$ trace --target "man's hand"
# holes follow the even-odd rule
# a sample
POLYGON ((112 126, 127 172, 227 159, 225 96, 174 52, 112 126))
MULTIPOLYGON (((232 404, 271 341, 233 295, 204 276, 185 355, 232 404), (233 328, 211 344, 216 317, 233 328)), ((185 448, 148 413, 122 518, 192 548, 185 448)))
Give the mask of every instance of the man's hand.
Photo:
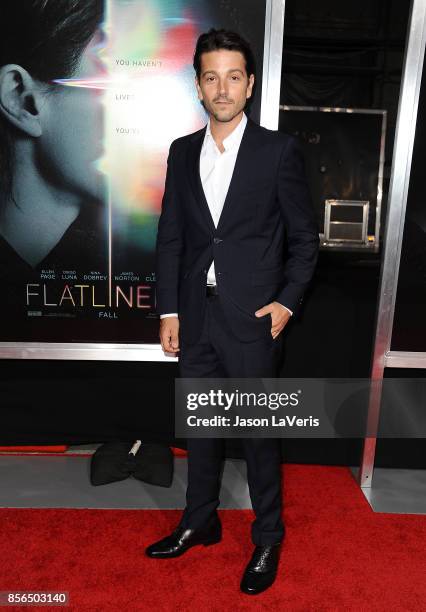
POLYGON ((291 316, 290 312, 281 304, 275 301, 268 304, 263 307, 255 312, 256 317, 261 317, 271 313, 272 326, 271 329, 271 334, 274 340, 283 329, 287 323, 291 316))
POLYGON ((171 316, 160 319, 160 326, 159 335, 162 347, 164 352, 172 353, 176 353, 180 350, 179 347, 179 318, 175 316, 171 316))

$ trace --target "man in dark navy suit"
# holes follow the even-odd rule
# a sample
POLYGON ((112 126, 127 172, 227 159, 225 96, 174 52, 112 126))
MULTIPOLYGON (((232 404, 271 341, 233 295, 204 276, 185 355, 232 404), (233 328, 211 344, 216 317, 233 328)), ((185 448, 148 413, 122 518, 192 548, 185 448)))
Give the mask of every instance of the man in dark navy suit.
MULTIPOLYGON (((304 173, 303 157, 298 141, 293 137, 261 127, 248 118, 244 111, 254 85, 254 60, 249 44, 236 33, 213 29, 199 37, 194 57, 196 91, 209 116, 208 125, 201 130, 173 141, 170 148, 165 190, 157 237, 157 307, 161 317, 160 337, 163 350, 179 355, 180 376, 189 378, 208 377, 276 377, 279 363, 283 330, 291 316, 296 316, 315 267, 318 253, 318 229, 304 173)), ((284 537, 282 506, 279 440, 252 438, 243 440, 250 494, 256 518, 252 526, 252 538, 255 548, 241 581, 241 591, 251 594, 259 593, 271 585, 277 573, 280 545, 284 537)), ((223 459, 223 439, 188 439, 188 482, 185 511, 179 524, 173 533, 147 548, 146 553, 152 558, 178 557, 196 544, 213 544, 221 540, 221 526, 218 515, 221 464, 223 459)))

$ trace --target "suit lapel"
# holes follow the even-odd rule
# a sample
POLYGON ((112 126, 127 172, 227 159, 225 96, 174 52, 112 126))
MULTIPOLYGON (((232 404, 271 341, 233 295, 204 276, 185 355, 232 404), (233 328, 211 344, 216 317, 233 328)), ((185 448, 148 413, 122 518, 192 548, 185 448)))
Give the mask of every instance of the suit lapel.
POLYGON ((249 169, 256 143, 256 128, 258 127, 249 117, 242 137, 229 187, 227 192, 219 222, 216 230, 202 185, 199 168, 201 150, 206 130, 205 128, 195 133, 192 138, 190 144, 187 158, 189 179, 194 195, 208 226, 212 232, 220 231, 225 223, 230 214, 235 207, 239 189, 244 185, 245 177, 250 170, 249 169))
POLYGON ((232 212, 235 212, 235 208, 238 202, 238 192, 243 186, 247 175, 250 171, 250 167, 255 145, 255 136, 256 124, 248 118, 247 122, 236 158, 234 169, 224 203, 221 215, 218 222, 217 231, 220 232, 226 223, 232 212))

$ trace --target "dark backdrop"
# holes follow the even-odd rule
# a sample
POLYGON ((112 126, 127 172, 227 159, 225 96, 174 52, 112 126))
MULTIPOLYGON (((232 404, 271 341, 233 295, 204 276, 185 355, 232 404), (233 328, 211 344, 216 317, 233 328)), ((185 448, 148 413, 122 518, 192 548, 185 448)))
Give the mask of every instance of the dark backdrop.
MULTIPOLYGON (((91 443, 119 439, 161 441, 183 447, 185 441, 173 439, 173 387, 177 369, 176 364, 95 362, 29 361, 0 361, 0 403, 1 415, 0 444, 91 443)), ((326 0, 316 3, 305 0, 287 0, 281 104, 292 104, 387 109, 389 118, 386 151, 384 212, 386 208, 387 180, 390 174, 392 149, 409 6, 409 0, 360 0, 342 3, 338 0, 326 0)), ((292 321, 286 329, 285 356, 281 376, 308 377, 369 376, 381 255, 342 254, 321 252, 316 276, 299 322, 292 321)), ((354 465, 359 463, 362 440, 293 440, 283 441, 283 456, 288 462, 354 465)), ((377 466, 426 467, 426 457, 423 440, 379 440, 376 458, 377 466)), ((228 456, 240 456, 239 443, 229 441, 228 456)), ((392 375, 422 376, 424 372, 392 370, 392 375)), ((227 2, 219 2, 221 10, 227 11, 227 2)))
MULTIPOLYGON (((1 412, 0 444, 78 444, 141 438, 146 441, 158 441, 185 448, 185 442, 173 438, 173 414, 174 378, 177 374, 177 364, 168 364, 122 362, 2 361, 0 380, 1 412)), ((290 323, 286 329, 285 355, 281 375, 291 377, 361 377, 369 375, 379 268, 374 259, 359 260, 324 251, 320 256, 317 274, 299 321, 290 323)), ((287 462, 350 465, 359 464, 362 441, 357 439, 335 440, 292 440, 283 441, 283 456, 287 462)), ((423 440, 379 440, 376 466, 426 467, 423 440)), ((240 441, 228 441, 228 456, 241 456, 240 441)), ((408 371, 408 376, 421 376, 423 372, 408 371)), ((392 375, 399 376, 406 373, 392 370, 392 375)))

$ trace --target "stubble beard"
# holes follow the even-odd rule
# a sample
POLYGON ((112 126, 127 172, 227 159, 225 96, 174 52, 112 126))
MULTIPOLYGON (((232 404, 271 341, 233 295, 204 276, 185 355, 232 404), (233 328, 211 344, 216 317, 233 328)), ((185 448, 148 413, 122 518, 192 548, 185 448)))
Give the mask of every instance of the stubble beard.
POLYGON ((215 120, 222 123, 226 123, 231 121, 243 110, 245 105, 238 108, 232 107, 228 110, 224 111, 217 111, 213 105, 208 108, 209 113, 213 116, 215 120))

